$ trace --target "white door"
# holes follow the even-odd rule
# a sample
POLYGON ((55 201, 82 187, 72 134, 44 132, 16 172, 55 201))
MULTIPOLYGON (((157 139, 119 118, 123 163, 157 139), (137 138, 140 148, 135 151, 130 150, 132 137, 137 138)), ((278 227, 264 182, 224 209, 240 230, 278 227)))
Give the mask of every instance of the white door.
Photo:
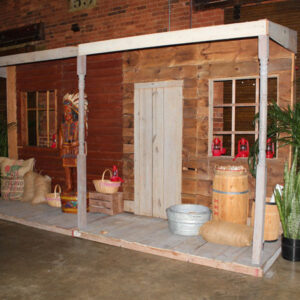
POLYGON ((135 116, 134 123, 134 167, 135 213, 141 215, 166 218, 166 208, 172 205, 181 203, 181 181, 182 159, 182 114, 183 110, 182 91, 182 81, 168 81, 164 82, 142 83, 135 84, 134 99, 134 112, 135 116))

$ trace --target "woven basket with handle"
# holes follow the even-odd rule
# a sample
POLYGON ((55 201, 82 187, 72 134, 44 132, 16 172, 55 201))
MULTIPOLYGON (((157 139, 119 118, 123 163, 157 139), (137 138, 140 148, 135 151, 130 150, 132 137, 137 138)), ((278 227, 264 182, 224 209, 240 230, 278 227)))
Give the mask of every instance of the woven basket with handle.
POLYGON ((110 177, 112 177, 112 172, 110 169, 106 169, 103 173, 102 175, 102 179, 98 180, 93 180, 93 183, 97 192, 108 194, 110 194, 117 193, 119 188, 121 184, 121 182, 113 182, 109 180, 104 179, 105 175, 105 174, 108 170, 110 174, 110 177))
POLYGON ((56 184, 54 189, 54 193, 48 193, 46 197, 48 205, 54 207, 61 207, 61 200, 60 196, 61 192, 61 188, 60 185, 56 184), (58 188, 58 193, 57 191, 58 188))

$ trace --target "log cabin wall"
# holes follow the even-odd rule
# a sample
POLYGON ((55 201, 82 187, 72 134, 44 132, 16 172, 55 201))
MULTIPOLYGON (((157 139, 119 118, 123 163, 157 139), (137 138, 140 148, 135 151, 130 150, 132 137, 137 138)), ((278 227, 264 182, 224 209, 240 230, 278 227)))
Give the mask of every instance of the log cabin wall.
MULTIPOLYGON (((122 169, 122 60, 121 54, 109 54, 107 55, 96 55, 87 57, 86 92, 89 104, 88 123, 87 150, 87 181, 89 190, 94 190, 92 179, 99 178, 103 171, 114 163, 122 169)), ((57 110, 58 128, 62 120, 63 112, 62 102, 63 96, 67 93, 73 93, 78 91, 78 80, 76 66, 76 59, 65 59, 53 61, 22 65, 17 66, 17 94, 18 108, 17 112, 18 124, 18 139, 19 157, 25 159, 31 157, 36 159, 35 171, 49 175, 52 179, 52 185, 59 183, 63 188, 64 184, 64 172, 58 149, 35 147, 26 146, 25 141, 24 111, 21 101, 21 92, 56 89, 58 106, 57 110)), ((74 179, 76 183, 76 175, 74 179)))
MULTIPOLYGON (((123 160, 123 173, 126 181, 123 187, 125 200, 134 200, 134 118, 134 83, 173 80, 183 80, 183 124, 182 181, 182 203, 189 203, 202 204, 211 206, 213 171, 215 164, 235 164, 248 166, 246 158, 240 158, 234 163, 230 157, 208 157, 209 107, 209 79, 259 76, 259 66, 257 54, 258 45, 256 39, 230 41, 209 43, 133 51, 123 54, 123 86, 124 90, 123 113, 123 149, 124 153, 123 160)), ((292 65, 292 54, 270 41, 269 75, 278 75, 278 83, 279 105, 285 107, 291 103, 292 65)), ((290 150, 281 148, 276 159, 268 160, 268 179, 267 194, 271 194, 276 183, 282 183, 282 175, 284 162, 290 150)), ((251 198, 254 198, 255 186, 255 181, 249 174, 250 190, 251 198)))

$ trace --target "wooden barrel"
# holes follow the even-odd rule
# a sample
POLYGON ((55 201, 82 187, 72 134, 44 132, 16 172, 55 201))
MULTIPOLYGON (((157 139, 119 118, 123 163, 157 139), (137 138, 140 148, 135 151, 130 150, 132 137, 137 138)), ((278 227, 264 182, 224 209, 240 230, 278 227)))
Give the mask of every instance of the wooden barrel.
POLYGON ((249 199, 248 182, 248 177, 247 170, 242 166, 219 166, 215 168, 215 174, 213 182, 213 220, 221 220, 234 223, 241 224, 247 224, 249 199))
MULTIPOLYGON (((264 232, 264 240, 270 242, 278 240, 280 229, 280 218, 278 210, 276 203, 270 203, 268 197, 265 204, 265 211, 264 232)), ((251 226, 254 226, 255 208, 255 203, 254 201, 252 206, 251 213, 251 226)))

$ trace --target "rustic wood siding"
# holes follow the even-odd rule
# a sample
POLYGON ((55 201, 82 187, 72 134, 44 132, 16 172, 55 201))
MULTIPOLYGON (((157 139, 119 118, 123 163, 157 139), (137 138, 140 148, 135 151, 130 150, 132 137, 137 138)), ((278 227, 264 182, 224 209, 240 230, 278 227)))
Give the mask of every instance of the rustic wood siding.
MULTIPOLYGON (((87 160, 87 172, 88 188, 93 191, 92 179, 99 178, 105 168, 111 167, 115 164, 120 167, 122 174, 122 60, 120 54, 110 54, 108 55, 101 55, 89 56, 87 60, 86 93, 88 97, 89 105, 87 147, 88 151, 87 160)), ((25 91, 49 89, 57 89, 58 93, 58 125, 59 127, 63 116, 62 98, 67 92, 73 93, 78 91, 78 82, 76 66, 76 59, 61 60, 31 64, 22 65, 17 67, 18 117, 18 134, 19 156, 21 158, 35 157, 36 161, 36 170, 53 178, 53 184, 59 183, 64 187, 64 172, 58 149, 30 147, 24 146, 22 140, 22 135, 24 135, 21 118, 22 114, 20 92, 25 91)))
MULTIPOLYGON (((257 76, 259 72, 259 65, 257 55, 257 39, 208 43, 134 51, 124 53, 123 58, 124 101, 123 106, 123 135, 124 163, 123 170, 126 181, 124 185, 124 200, 134 200, 134 179, 133 160, 134 156, 133 145, 134 112, 133 103, 134 83, 173 80, 183 80, 183 143, 182 162, 183 166, 182 177, 182 203, 201 203, 209 206, 211 202, 211 191, 213 175, 213 169, 216 164, 234 164, 231 158, 220 158, 208 157, 208 132, 209 128, 208 119, 208 97, 209 93, 208 80, 214 78, 223 78, 249 76, 257 76)), ((270 74, 279 75, 279 104, 285 106, 291 102, 291 54, 271 41, 270 48, 270 74)), ((282 170, 283 163, 288 151, 283 149, 279 153, 279 158, 268 162, 268 196, 276 183, 282 182, 282 177, 278 170, 282 170)), ((251 196, 254 197, 254 180, 249 176, 251 188, 251 196)), ((247 165, 247 159, 239 159, 234 163, 247 165)))

